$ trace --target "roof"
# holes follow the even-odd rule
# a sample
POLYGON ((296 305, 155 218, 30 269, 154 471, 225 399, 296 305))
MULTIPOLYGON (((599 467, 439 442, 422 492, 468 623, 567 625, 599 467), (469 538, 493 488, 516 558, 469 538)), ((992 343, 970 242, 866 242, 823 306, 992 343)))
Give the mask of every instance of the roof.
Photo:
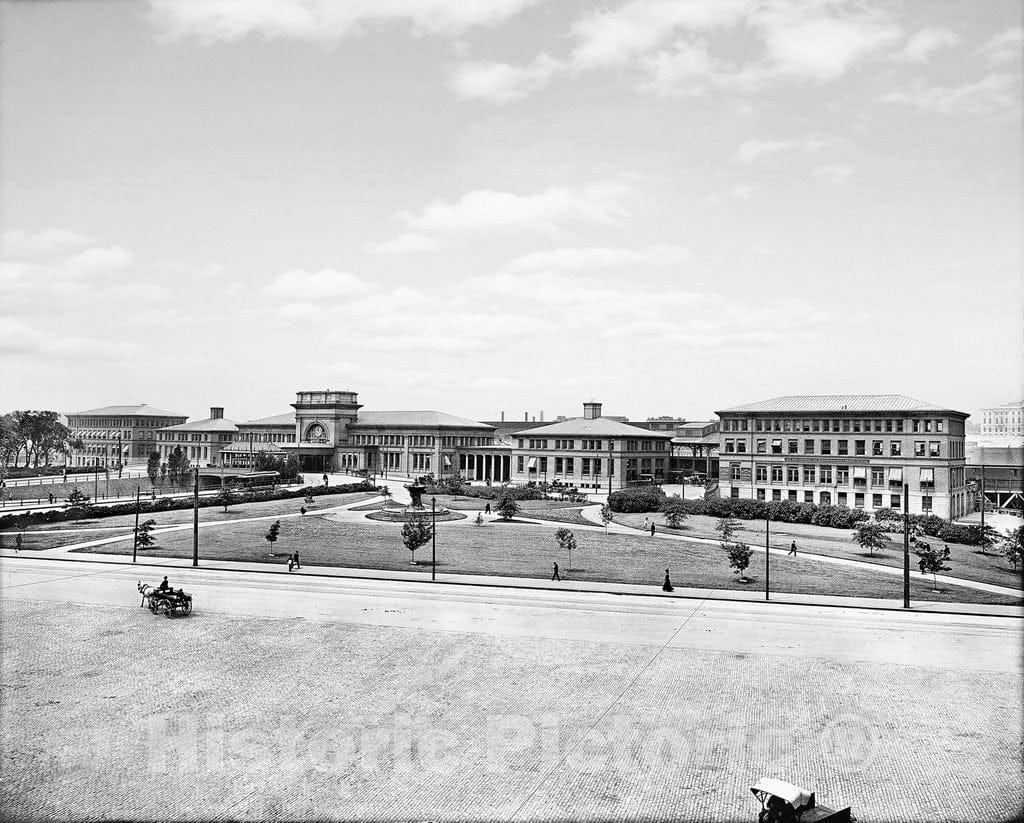
POLYGON ((208 419, 185 423, 173 426, 163 427, 160 431, 198 431, 221 432, 236 432, 238 428, 238 424, 226 418, 206 418, 208 419))
POLYGON ((294 411, 290 412, 264 418, 249 420, 239 424, 241 426, 295 426, 296 416, 294 411))
POLYGON ((671 439, 672 434, 643 428, 623 423, 608 417, 587 418, 580 417, 514 432, 514 436, 532 436, 536 435, 549 436, 574 435, 572 436, 619 437, 624 436, 649 439, 654 438, 671 439))
POLYGON ((165 417, 179 417, 187 420, 188 415, 168 411, 144 404, 139 405, 102 407, 85 411, 69 413, 69 416, 122 416, 165 417))
POLYGON ((410 411, 364 411, 360 410, 355 422, 348 425, 348 429, 363 427, 374 427, 389 426, 398 428, 405 427, 446 428, 475 429, 482 431, 492 432, 495 428, 487 424, 432 410, 410 411))
POLYGON ((754 412, 877 412, 948 411, 967 417, 967 413, 956 411, 901 395, 891 394, 887 395, 832 395, 784 396, 717 411, 716 414, 754 412))

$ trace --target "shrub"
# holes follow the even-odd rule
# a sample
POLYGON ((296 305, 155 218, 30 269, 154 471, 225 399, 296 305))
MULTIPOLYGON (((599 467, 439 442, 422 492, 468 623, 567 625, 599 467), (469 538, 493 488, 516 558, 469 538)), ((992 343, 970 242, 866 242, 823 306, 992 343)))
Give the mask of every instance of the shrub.
POLYGON ((959 543, 969 545, 978 545, 975 541, 976 538, 972 531, 972 527, 953 524, 946 524, 941 528, 936 536, 939 540, 946 542, 959 543))
POLYGON ((665 492, 658 486, 649 485, 623 489, 612 493, 608 499, 608 504, 613 512, 634 513, 642 513, 657 512, 667 499, 665 492))

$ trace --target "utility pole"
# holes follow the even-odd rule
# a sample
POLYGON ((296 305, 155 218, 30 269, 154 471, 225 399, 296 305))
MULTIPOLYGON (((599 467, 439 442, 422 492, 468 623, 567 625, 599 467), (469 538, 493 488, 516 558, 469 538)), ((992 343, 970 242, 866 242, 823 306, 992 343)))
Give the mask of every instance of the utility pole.
POLYGON ((432 543, 432 553, 431 576, 432 581, 436 581, 436 497, 432 497, 432 529, 431 533, 432 543))
POLYGON ((607 471, 608 479, 608 495, 610 499, 612 491, 613 456, 613 445, 614 441, 610 440, 609 441, 608 473, 607 471))
POLYGON ((199 472, 197 466, 194 470, 194 495, 193 528, 193 558, 192 567, 198 567, 198 544, 199 546, 198 535, 199 507, 199 472))
POLYGON ((138 534, 139 520, 140 506, 141 486, 137 486, 137 493, 135 515, 134 540, 133 545, 133 563, 136 563, 138 534))
MULTIPOLYGON (((985 490, 985 465, 982 463, 981 470, 981 501, 980 499, 981 507, 981 524, 982 530, 984 530, 985 522, 986 497, 985 490)), ((997 493, 997 500, 998 498, 998 491, 997 493)))
POLYGON ((770 527, 770 520, 766 511, 765 520, 766 531, 765 544, 765 598, 767 602, 769 599, 769 583, 770 551, 769 547, 770 527))
POLYGON ((910 607, 910 562, 909 549, 910 543, 909 520, 909 485, 904 482, 903 489, 904 517, 904 598, 903 607, 909 609, 910 607))
POLYGON ((123 452, 122 435, 120 431, 118 434, 118 477, 120 480, 122 476, 123 458, 123 452))

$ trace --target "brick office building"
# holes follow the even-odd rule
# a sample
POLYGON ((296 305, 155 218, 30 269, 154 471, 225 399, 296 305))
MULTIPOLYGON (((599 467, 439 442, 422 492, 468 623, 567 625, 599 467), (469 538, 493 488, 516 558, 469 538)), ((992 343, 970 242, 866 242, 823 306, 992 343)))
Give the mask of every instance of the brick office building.
POLYGON ((95 466, 115 468, 119 465, 146 460, 150 452, 158 450, 157 435, 161 428, 184 423, 188 416, 167 411, 144 404, 109 406, 68 414, 68 427, 74 438, 81 439, 82 447, 71 451, 68 457, 68 466, 95 466))
POLYGON ((972 509, 966 484, 964 429, 968 414, 897 395, 844 395, 836 396, 787 396, 718 411, 721 420, 719 480, 722 496, 840 505, 871 511, 882 507, 903 508, 903 484, 909 485, 909 505, 911 513, 933 513, 943 517, 959 517, 972 509))

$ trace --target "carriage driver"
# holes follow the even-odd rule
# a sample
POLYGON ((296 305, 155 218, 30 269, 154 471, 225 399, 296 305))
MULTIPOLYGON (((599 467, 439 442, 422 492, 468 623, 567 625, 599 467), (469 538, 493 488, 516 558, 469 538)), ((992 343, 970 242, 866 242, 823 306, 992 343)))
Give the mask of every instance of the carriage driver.
POLYGON ((163 579, 158 588, 158 591, 166 591, 170 590, 170 588, 167 576, 165 575, 163 579))

